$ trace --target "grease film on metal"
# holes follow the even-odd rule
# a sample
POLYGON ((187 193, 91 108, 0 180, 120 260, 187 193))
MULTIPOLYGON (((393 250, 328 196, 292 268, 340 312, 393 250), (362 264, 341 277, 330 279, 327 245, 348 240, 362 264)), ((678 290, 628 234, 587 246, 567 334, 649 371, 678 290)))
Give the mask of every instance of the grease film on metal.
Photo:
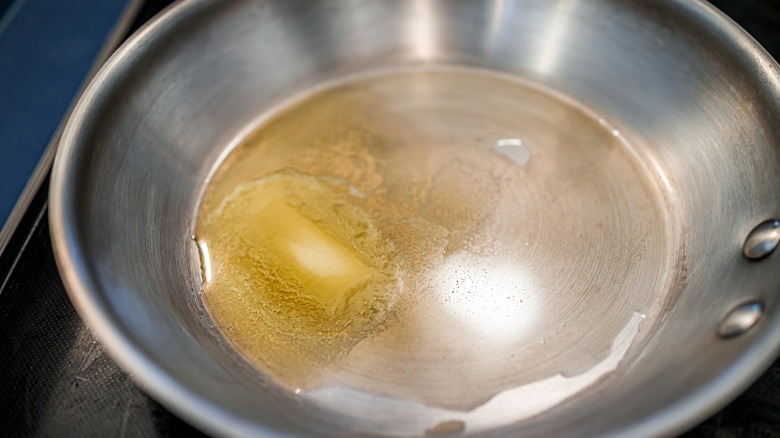
POLYGON ((263 374, 310 405, 351 417, 367 433, 376 432, 366 419, 393 412, 397 433, 422 433, 444 423, 472 432, 495 427, 495 417, 510 423, 544 412, 607 377, 641 340, 642 329, 658 316, 672 280, 669 274, 677 250, 670 242, 670 215, 658 178, 630 147, 621 132, 577 103, 537 86, 473 68, 407 69, 354 78, 318 90, 267 117, 239 140, 214 172, 199 205, 196 240, 210 254, 203 296, 206 307, 226 338, 263 374), (277 236, 272 244, 263 234, 263 227, 277 236), (283 282, 290 294, 274 296, 283 282), (282 199, 279 207, 269 207, 269 199, 282 199), (469 384, 453 385, 454 376, 469 384), (241 277, 234 268, 254 274, 241 277))

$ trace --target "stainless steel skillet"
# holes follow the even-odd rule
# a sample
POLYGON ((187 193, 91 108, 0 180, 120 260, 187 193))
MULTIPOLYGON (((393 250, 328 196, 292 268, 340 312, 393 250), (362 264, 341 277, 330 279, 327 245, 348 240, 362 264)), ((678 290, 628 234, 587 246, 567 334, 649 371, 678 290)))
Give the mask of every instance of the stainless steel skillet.
MULTIPOLYGON (((223 434, 362 434, 651 435, 681 431, 728 401, 774 359, 780 344, 779 301, 780 267, 776 253, 756 258, 778 238, 776 228, 748 237, 759 224, 780 218, 779 66, 751 38, 706 3, 691 1, 337 1, 195 1, 180 3, 129 41, 105 66, 82 97, 66 129, 53 175, 50 218, 56 254, 66 285, 81 315, 129 371, 167 406, 208 431, 223 434), (201 287, 196 248, 192 242, 193 216, 207 180, 236 139, 265 114, 323 84, 380 71, 439 66, 479 69, 497 81, 515 79, 578 110, 577 114, 618 133, 609 145, 619 151, 600 168, 587 146, 608 141, 577 142, 577 123, 527 123, 511 137, 532 138, 527 172, 549 170, 527 178, 528 190, 521 196, 527 233, 516 237, 537 250, 518 254, 512 266, 535 277, 543 306, 531 313, 546 335, 517 339, 510 345, 524 360, 513 359, 507 348, 471 347, 466 336, 449 337, 433 327, 422 327, 414 353, 441 339, 476 353, 471 360, 458 360, 460 374, 430 373, 440 362, 419 354, 412 374, 392 374, 405 365, 394 356, 380 357, 391 365, 378 376, 404 387, 422 387, 446 400, 447 388, 456 388, 453 404, 437 406, 398 404, 391 384, 376 399, 338 392, 339 406, 290 394, 248 366, 211 323, 198 296, 201 287), (534 390, 503 404, 486 405, 506 391, 540 382, 556 382, 552 389, 569 388, 592 369, 604 370, 575 393, 566 393, 538 412, 524 407, 541 405, 547 390, 534 390), (496 395, 476 407, 457 404, 486 386, 496 395), (652 197, 644 203, 636 193, 652 197)), ((475 148, 505 139, 488 137, 461 144, 475 148)), ((456 120, 471 120, 462 110, 456 120)))

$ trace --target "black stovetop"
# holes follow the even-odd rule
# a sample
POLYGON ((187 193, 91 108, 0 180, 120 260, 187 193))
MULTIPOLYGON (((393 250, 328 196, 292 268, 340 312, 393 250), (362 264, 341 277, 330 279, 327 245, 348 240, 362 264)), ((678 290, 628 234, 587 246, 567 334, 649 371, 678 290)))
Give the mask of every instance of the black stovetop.
MULTIPOLYGON (((145 394, 116 364, 82 323, 69 302, 55 265, 46 220, 37 220, 45 208, 46 190, 45 186, 27 214, 27 231, 32 228, 31 237, 5 287, 0 293, 0 437, 37 436, 153 437, 158 436, 202 435, 145 394)), ((727 407, 687 433, 686 437, 780 437, 780 359, 757 382, 727 407)), ((712 0, 715 4, 751 33, 776 59, 780 59, 780 0, 712 0)), ((170 1, 146 1, 134 26, 138 26, 170 1)))

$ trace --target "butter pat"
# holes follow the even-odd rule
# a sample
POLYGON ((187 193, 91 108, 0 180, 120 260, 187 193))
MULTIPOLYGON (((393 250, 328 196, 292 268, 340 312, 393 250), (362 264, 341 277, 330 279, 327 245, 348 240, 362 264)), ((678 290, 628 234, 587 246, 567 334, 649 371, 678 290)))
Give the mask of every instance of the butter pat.
POLYGON ((305 217, 277 194, 270 194, 270 200, 253 216, 261 238, 257 244, 264 245, 264 249, 274 254, 275 262, 289 275, 294 276, 311 295, 325 305, 331 313, 344 306, 349 294, 364 284, 372 274, 372 268, 361 260, 361 255, 347 242, 341 241, 328 232, 325 224, 317 224, 305 217))
POLYGON ((243 182, 208 216, 199 233, 210 249, 214 280, 208 284, 207 297, 225 293, 224 299, 238 311, 272 312, 274 316, 289 315, 285 323, 300 325, 305 319, 320 332, 337 318, 340 324, 350 325, 349 315, 365 315, 384 312, 381 307, 394 295, 396 280, 391 245, 383 239, 366 212, 353 203, 357 199, 347 194, 348 187, 339 181, 329 182, 289 169, 285 169, 259 179, 243 182))

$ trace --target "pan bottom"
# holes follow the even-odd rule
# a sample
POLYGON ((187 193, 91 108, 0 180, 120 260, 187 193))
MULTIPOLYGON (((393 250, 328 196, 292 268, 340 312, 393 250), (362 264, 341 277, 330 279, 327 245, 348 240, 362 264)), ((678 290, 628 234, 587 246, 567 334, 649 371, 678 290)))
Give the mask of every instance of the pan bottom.
MULTIPOLYGON (((667 200, 671 188, 642 144, 582 105, 555 92, 517 79, 476 69, 439 67, 380 72, 325 86, 263 117, 217 168, 200 203, 196 232, 210 276, 204 283, 204 305, 226 338, 268 381, 279 385, 327 422, 337 422, 361 433, 400 434, 480 432, 540 414, 581 393, 596 388, 633 361, 671 291, 677 254, 673 207, 667 200), (354 211, 384 241, 393 261, 392 299, 382 301, 380 312, 357 330, 348 305, 341 314, 323 314, 322 321, 345 327, 341 341, 317 342, 323 331, 301 331, 294 300, 283 304, 261 300, 263 310, 246 305, 272 286, 262 275, 240 280, 220 273, 239 263, 261 266, 249 250, 239 253, 202 224, 246 181, 261 180, 279 172, 292 172, 317 181, 317 187, 339 198, 326 206, 354 211)), ((369 267, 376 256, 345 240, 344 245, 369 267)), ((339 235, 310 213, 300 213, 325 235, 339 235)), ((238 230, 231 234, 247 248, 263 246, 238 230)), ((285 265, 263 264, 259 269, 292 272, 287 260, 285 265)))

